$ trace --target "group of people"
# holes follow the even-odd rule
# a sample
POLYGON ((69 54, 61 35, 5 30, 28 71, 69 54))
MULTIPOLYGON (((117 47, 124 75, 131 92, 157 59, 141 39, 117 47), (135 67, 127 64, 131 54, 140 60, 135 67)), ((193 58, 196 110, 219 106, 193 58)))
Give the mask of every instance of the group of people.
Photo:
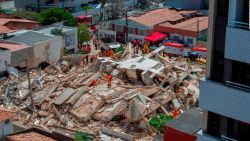
POLYGON ((103 49, 103 51, 102 49, 99 55, 101 57, 107 57, 114 58, 115 53, 114 52, 112 49, 107 50, 103 49))
POLYGON ((89 44, 84 44, 79 48, 79 52, 85 54, 87 54, 91 52, 91 45, 89 44))
POLYGON ((100 46, 98 38, 95 33, 92 37, 93 42, 93 46, 94 45, 96 50, 98 50, 99 44, 100 46))
POLYGON ((95 55, 91 55, 89 58, 89 55, 85 55, 87 56, 82 56, 82 62, 83 66, 88 65, 88 63, 93 63, 95 61, 96 57, 95 55))

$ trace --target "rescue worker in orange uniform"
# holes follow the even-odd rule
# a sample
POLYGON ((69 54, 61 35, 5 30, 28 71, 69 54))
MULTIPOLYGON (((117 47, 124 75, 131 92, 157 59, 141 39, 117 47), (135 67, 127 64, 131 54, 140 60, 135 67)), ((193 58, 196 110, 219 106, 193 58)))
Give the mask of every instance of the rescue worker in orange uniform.
POLYGON ((82 56, 82 63, 84 67, 86 65, 85 58, 86 57, 82 56))
POLYGON ((109 57, 113 58, 114 56, 114 52, 111 48, 109 52, 109 57))
POLYGON ((105 77, 105 79, 106 79, 108 83, 108 87, 110 88, 112 83, 112 76, 109 72, 105 77))
POLYGON ((180 110, 176 109, 171 113, 173 114, 173 118, 175 118, 179 116, 180 114, 180 110))

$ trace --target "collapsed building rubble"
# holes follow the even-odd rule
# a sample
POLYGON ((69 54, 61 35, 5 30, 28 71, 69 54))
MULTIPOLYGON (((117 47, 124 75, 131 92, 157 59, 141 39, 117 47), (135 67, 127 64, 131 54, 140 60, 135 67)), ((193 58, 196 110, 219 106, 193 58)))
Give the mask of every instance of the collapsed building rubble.
POLYGON ((32 92, 34 100, 35 110, 29 107, 31 100, 28 98, 31 94, 28 88, 28 81, 24 73, 20 73, 19 77, 15 79, 8 79, 0 82, 1 100, 1 105, 17 110, 16 123, 30 127, 39 127, 45 130, 56 130, 67 134, 72 135, 77 131, 83 131, 89 133, 94 140, 101 140, 108 139, 103 134, 114 136, 123 140, 140 140, 143 136, 143 140, 151 140, 157 131, 148 125, 148 119, 159 111, 168 115, 174 109, 186 110, 196 105, 199 94, 199 81, 204 75, 205 67, 194 63, 187 63, 183 58, 175 57, 170 58, 166 57, 165 58, 156 53, 153 55, 156 59, 141 56, 120 61, 116 61, 109 58, 99 58, 93 63, 85 67, 72 65, 68 62, 64 61, 59 65, 49 66, 40 71, 34 70, 30 71, 31 76, 32 92), (113 76, 111 88, 108 86, 104 76, 107 71, 111 71, 113 76), (140 132, 134 132, 141 128, 147 129, 150 134, 144 134, 148 131, 140 132), (93 80, 98 80, 98 86, 92 86, 93 80))

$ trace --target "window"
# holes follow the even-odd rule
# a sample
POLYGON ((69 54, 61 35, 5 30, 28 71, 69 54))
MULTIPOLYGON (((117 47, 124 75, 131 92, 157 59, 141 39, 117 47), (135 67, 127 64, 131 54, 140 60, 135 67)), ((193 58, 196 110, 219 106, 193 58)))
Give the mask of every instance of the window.
POLYGON ((237 131, 238 135, 238 138, 236 138, 240 141, 245 141, 246 139, 250 139, 250 124, 242 122, 239 121, 238 126, 238 133, 237 131))
POLYGON ((123 32, 123 26, 117 25, 116 26, 116 31, 119 32, 123 32))
POLYGON ((187 44, 193 44, 193 38, 187 38, 187 44))
POLYGON ((146 36, 146 30, 139 29, 139 35, 144 36, 146 36))
POLYGON ((250 64, 245 63, 236 61, 233 61, 232 66, 232 77, 231 81, 237 83, 245 85, 250 87, 250 64))
POLYGON ((220 136, 220 118, 221 116, 215 113, 209 112, 208 113, 207 129, 207 133, 210 135, 218 137, 220 136))
POLYGON ((131 34, 135 34, 135 29, 130 27, 128 29, 128 33, 131 34))
POLYGON ((179 36, 177 35, 173 35, 173 40, 178 41, 179 40, 179 36))

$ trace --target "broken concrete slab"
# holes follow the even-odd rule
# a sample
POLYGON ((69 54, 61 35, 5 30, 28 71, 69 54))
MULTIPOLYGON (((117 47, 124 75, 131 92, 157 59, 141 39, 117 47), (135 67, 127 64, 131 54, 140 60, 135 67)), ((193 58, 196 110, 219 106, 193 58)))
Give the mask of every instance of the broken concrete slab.
POLYGON ((95 120, 106 121, 110 121, 114 116, 122 114, 122 112, 126 110, 127 108, 128 103, 124 100, 122 100, 114 104, 106 106, 105 109, 100 111, 101 112, 97 111, 93 116, 93 117, 95 120))
POLYGON ((62 104, 76 92, 76 90, 71 88, 67 88, 59 97, 55 99, 53 103, 57 105, 61 105, 62 104))
POLYGON ((78 120, 79 121, 81 122, 89 120, 94 113, 96 112, 104 105, 105 101, 105 99, 104 101, 101 97, 95 96, 91 96, 93 97, 89 97, 91 98, 89 99, 83 104, 78 108, 76 109, 71 110, 70 113, 72 113, 78 120))

